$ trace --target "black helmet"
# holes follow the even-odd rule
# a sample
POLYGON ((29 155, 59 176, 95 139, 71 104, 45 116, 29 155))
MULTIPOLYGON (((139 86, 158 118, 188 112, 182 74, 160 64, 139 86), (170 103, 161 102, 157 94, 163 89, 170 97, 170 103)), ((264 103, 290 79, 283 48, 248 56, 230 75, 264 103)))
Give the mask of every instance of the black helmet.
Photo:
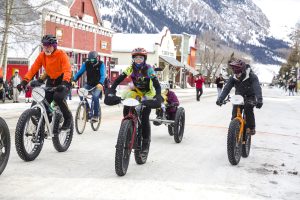
POLYGON ((98 55, 99 54, 95 51, 90 51, 88 54, 88 58, 89 60, 93 59, 97 59, 98 55))
POLYGON ((230 62, 229 61, 229 65, 232 69, 234 73, 235 74, 244 73, 246 69, 246 63, 244 61, 237 59, 239 60, 234 60, 230 62))
POLYGON ((43 45, 48 45, 57 44, 57 40, 55 36, 51 34, 46 34, 48 35, 44 35, 41 42, 42 42, 43 45))

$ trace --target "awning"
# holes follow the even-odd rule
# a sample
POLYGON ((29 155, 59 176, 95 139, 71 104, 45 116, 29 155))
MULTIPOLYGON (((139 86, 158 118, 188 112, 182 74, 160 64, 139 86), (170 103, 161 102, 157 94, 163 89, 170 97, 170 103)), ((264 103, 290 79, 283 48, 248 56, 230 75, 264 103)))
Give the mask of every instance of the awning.
POLYGON ((173 66, 182 67, 184 67, 184 65, 180 62, 174 58, 173 57, 163 56, 158 56, 166 62, 173 66))
POLYGON ((194 75, 196 75, 200 73, 197 71, 192 67, 188 65, 185 65, 185 67, 186 67, 188 71, 194 75))
POLYGON ((185 65, 174 58, 173 57, 163 56, 158 56, 166 62, 173 66, 184 68, 188 69, 186 70, 188 71, 193 74, 195 75, 200 73, 197 71, 192 67, 186 64, 187 65, 185 65))

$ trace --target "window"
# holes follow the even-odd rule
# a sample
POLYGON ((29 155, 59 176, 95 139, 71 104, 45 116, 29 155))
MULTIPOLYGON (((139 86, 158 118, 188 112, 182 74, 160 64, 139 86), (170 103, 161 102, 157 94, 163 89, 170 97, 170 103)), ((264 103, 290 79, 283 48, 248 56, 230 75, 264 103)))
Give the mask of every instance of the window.
POLYGON ((85 9, 85 2, 82 2, 81 7, 81 12, 84 13, 85 9))
POLYGON ((105 41, 101 41, 101 49, 107 49, 107 42, 105 41))
POLYGON ((56 36, 57 40, 60 40, 58 41, 62 40, 63 32, 63 30, 59 28, 56 28, 56 36))

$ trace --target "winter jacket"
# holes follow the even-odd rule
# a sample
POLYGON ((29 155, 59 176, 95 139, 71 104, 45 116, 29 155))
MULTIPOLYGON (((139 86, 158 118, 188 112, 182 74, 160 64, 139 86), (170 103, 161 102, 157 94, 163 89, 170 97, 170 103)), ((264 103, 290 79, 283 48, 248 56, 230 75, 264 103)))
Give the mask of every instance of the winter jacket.
POLYGON ((11 82, 13 87, 16 88, 19 83, 20 85, 22 78, 18 75, 13 75, 11 78, 10 82, 11 82))
POLYGON ((205 80, 202 76, 202 78, 199 77, 196 81, 195 79, 196 87, 197 89, 201 89, 203 85, 203 84, 205 81, 205 80))
MULTIPOLYGON (((179 106, 179 101, 175 93, 174 92, 169 90, 168 94, 167 95, 167 101, 169 105, 179 106)), ((176 108, 172 107, 169 109, 167 110, 170 112, 176 112, 176 108)))
POLYGON ((63 81, 70 82, 71 76, 71 66, 67 55, 64 51, 57 49, 50 55, 45 55, 45 52, 41 52, 30 69, 26 74, 24 78, 28 83, 38 71, 43 66, 46 72, 50 79, 55 80, 61 76, 63 81))
POLYGON ((74 77, 74 81, 77 81, 82 74, 86 71, 87 79, 87 84, 92 87, 93 87, 100 83, 102 85, 104 85, 105 75, 106 77, 106 72, 104 64, 102 61, 98 62, 94 64, 92 62, 88 61, 84 63, 83 63, 80 69, 74 77))
POLYGON ((223 101, 230 92, 233 86, 234 88, 235 86, 235 94, 243 96, 245 99, 254 98, 261 103, 263 99, 261 87, 260 88, 258 77, 254 74, 250 68, 247 68, 245 74, 243 74, 241 80, 237 79, 235 75, 230 77, 221 94, 219 98, 220 101, 223 101))
POLYGON ((215 82, 217 84, 217 88, 223 88, 224 82, 224 78, 222 77, 218 77, 215 82))

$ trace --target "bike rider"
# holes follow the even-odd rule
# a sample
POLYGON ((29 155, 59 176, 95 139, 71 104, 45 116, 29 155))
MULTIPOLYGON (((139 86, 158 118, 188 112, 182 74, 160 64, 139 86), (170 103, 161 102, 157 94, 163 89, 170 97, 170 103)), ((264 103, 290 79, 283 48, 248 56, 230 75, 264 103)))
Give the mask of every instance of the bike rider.
POLYGON ((99 97, 103 90, 103 86, 106 75, 106 72, 104 62, 97 60, 98 54, 96 51, 91 51, 88 55, 88 60, 82 64, 81 68, 80 69, 75 76, 74 76, 72 85, 74 85, 76 81, 80 78, 82 74, 86 71, 87 75, 87 82, 84 87, 85 89, 89 90, 93 88, 93 87, 97 87, 92 91, 94 105, 94 109, 93 116, 91 120, 94 122, 98 122, 99 114, 99 97))
MULTIPOLYGON (((146 106, 143 110, 142 117, 142 135, 143 139, 142 150, 147 150, 150 144, 151 131, 150 127, 149 116, 151 112, 151 108, 160 108, 162 100, 161 93, 161 88, 158 80, 155 74, 153 67, 146 63, 147 57, 147 51, 143 48, 137 48, 132 51, 132 63, 114 82, 109 90, 105 96, 105 104, 110 105, 115 105, 120 103, 120 98, 115 97, 116 91, 116 87, 128 76, 130 76, 134 85, 134 87, 125 95, 128 99, 129 97, 139 99, 146 106)), ((123 113, 125 117, 126 113, 127 115, 128 110, 124 107, 123 113)))
MULTIPOLYGON (((253 110, 254 105, 246 102, 252 101, 250 102, 256 102, 256 108, 260 109, 262 107, 263 103, 262 91, 259 82, 258 78, 253 72, 248 64, 243 61, 238 59, 235 59, 229 62, 229 66, 232 68, 234 75, 230 77, 221 94, 216 103, 216 104, 221 106, 223 101, 230 92, 233 86, 235 89, 235 94, 240 95, 244 97, 245 104, 241 109, 245 109, 246 121, 246 132, 252 135, 256 134, 255 133, 255 118, 253 110)), ((232 119, 236 117, 236 106, 234 106, 232 113, 232 119)))
POLYGON ((57 87, 55 91, 51 93, 46 91, 45 98, 50 104, 54 100, 59 107, 62 113, 64 118, 64 122, 61 129, 66 130, 70 128, 72 120, 72 115, 65 100, 64 100, 68 93, 70 89, 71 70, 71 66, 67 55, 64 51, 57 49, 57 41, 56 37, 50 34, 48 34, 43 36, 42 40, 43 52, 41 52, 27 73, 22 81, 17 87, 19 91, 25 88, 28 83, 40 69, 43 66, 47 75, 46 87, 57 87))

